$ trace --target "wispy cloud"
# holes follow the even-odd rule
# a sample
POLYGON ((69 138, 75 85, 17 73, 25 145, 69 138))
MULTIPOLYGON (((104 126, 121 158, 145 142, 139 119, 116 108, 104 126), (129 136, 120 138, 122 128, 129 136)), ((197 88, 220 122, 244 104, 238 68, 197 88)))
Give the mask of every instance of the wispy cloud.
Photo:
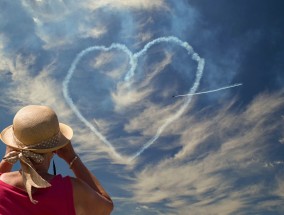
POLYGON ((143 91, 139 91, 139 89, 129 91, 129 88, 124 84, 122 84, 117 86, 117 90, 116 91, 112 93, 112 101, 113 101, 115 105, 115 109, 113 109, 117 112, 120 112, 126 108, 128 108, 134 105, 142 100, 150 94, 153 91, 149 88, 143 91))
MULTIPOLYGON (((115 110, 118 111, 122 109, 124 109, 124 107, 130 107, 136 103, 139 102, 143 101, 147 101, 147 97, 152 94, 156 90, 152 83, 153 79, 157 77, 160 73, 164 71, 166 67, 172 63, 171 54, 172 53, 166 52, 164 57, 161 61, 149 66, 145 65, 144 71, 145 70, 147 71, 147 75, 143 75, 143 80, 137 80, 135 84, 135 86, 131 87, 135 89, 134 90, 129 88, 128 83, 119 83, 118 82, 116 91, 112 94, 112 98, 115 105, 115 110)), ((153 104, 150 103, 152 102, 143 102, 142 105, 146 109, 150 108, 153 104)), ((167 89, 163 90, 166 94, 167 89)), ((145 118, 149 118, 147 115, 145 118)))
POLYGON ((97 1, 89 1, 85 2, 85 6, 93 10, 103 7, 105 7, 117 9, 145 9, 143 10, 155 9, 166 8, 167 6, 165 1, 163 0, 158 0, 154 1, 148 0, 125 0, 121 1, 111 0, 99 0, 97 1))
MULTIPOLYGON (((164 202, 165 206, 174 208, 177 214, 184 214, 184 212, 190 210, 192 214, 202 214, 206 211, 210 210, 212 214, 224 213, 228 214, 253 205, 253 195, 255 198, 255 202, 259 198, 276 194, 281 197, 279 190, 283 186, 277 175, 274 178, 268 179, 277 182, 278 186, 275 190, 270 190, 266 187, 267 179, 264 177, 254 181, 248 181, 268 171, 269 172, 282 167, 275 162, 270 167, 265 164, 276 159, 269 156, 268 149, 278 147, 280 144, 274 135, 279 132, 281 121, 275 119, 279 118, 280 111, 284 106, 283 93, 276 93, 271 95, 265 94, 258 96, 245 110, 233 111, 231 105, 233 104, 226 105, 208 115, 202 111, 195 116, 186 117, 183 122, 179 121, 179 125, 184 125, 184 129, 181 133, 181 150, 172 157, 161 161, 159 163, 146 166, 143 170, 138 172, 135 177, 136 181, 128 189, 133 191, 134 201, 142 203, 159 203, 164 202)), ((264 200, 262 200, 269 205, 278 204, 264 200)), ((260 204, 258 210, 266 208, 260 204)))
POLYGON ((108 30, 106 26, 95 26, 90 29, 89 26, 84 27, 82 24, 79 28, 79 31, 82 36, 80 37, 85 38, 100 38, 108 32, 108 30))
MULTIPOLYGON (((22 0, 22 4, 25 10, 29 14, 33 21, 33 25, 36 34, 44 43, 44 49, 50 49, 62 47, 70 45, 79 38, 90 38, 99 39, 108 33, 109 29, 112 25, 110 22, 109 18, 114 10, 119 12, 122 19, 127 17, 121 25, 121 29, 118 30, 125 36, 130 36, 128 32, 134 30, 129 25, 123 26, 126 21, 132 22, 132 16, 126 15, 132 10, 159 10, 167 8, 167 3, 163 0, 149 1, 151 0, 138 0, 124 1, 106 0, 92 1, 88 0, 79 2, 73 1, 59 1, 55 0, 49 1, 27 0, 22 0), (106 10, 104 14, 104 18, 103 20, 99 12, 100 8, 106 10), (122 10, 125 13, 120 13, 122 10)), ((145 35, 143 39, 150 37, 145 35)))
MULTIPOLYGON (((283 128, 282 135, 282 139, 280 141, 283 145, 284 143, 284 130, 283 128)), ((282 116, 282 120, 283 118, 282 122, 284 125, 284 116, 282 116)))
POLYGON ((8 56, 6 56, 5 51, 5 44, 9 41, 7 37, 6 37, 2 34, 0 34, 0 72, 7 72, 8 69, 9 71, 9 67, 11 63, 11 62, 8 56))
MULTIPOLYGON (((150 102, 146 104, 147 108, 143 111, 129 120, 129 121, 126 125, 125 123, 124 129, 129 132, 140 131, 143 135, 150 136, 154 136, 160 126, 166 121, 168 117, 172 115, 180 108, 181 104, 180 102, 177 103, 173 105, 171 105, 167 107, 162 107, 150 102)), ((161 134, 162 136, 166 135, 170 135, 170 132, 168 130, 161 134)))

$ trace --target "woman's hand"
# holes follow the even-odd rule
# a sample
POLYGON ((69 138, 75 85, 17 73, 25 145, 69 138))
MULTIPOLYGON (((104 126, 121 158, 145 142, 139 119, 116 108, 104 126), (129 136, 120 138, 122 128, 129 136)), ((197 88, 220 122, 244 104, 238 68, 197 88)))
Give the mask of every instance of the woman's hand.
MULTIPOLYGON (((3 159, 0 163, 0 171, 1 173, 10 172, 12 170, 13 164, 13 163, 8 162, 3 159)), ((8 146, 6 146, 6 150, 5 155, 4 157, 9 154, 14 153, 18 153, 15 151, 16 150, 8 146)))
POLYGON ((11 152, 16 150, 11 147, 7 146, 6 145, 6 150, 5 155, 6 155, 11 152))
POLYGON ((65 147, 64 145, 64 147, 57 150, 55 152, 58 156, 64 160, 69 164, 74 158, 76 155, 76 154, 70 141, 69 142, 65 147))

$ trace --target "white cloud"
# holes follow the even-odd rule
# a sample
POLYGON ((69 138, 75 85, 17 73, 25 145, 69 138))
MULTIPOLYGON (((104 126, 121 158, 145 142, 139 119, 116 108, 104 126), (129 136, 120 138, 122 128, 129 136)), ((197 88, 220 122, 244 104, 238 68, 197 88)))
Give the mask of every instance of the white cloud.
POLYGON ((104 0, 90 1, 91 0, 84 2, 85 7, 86 7, 89 9, 95 10, 99 8, 105 7, 117 9, 141 9, 146 10, 159 9, 163 8, 163 9, 167 8, 167 6, 164 0, 154 0, 156 1, 148 0, 123 0, 119 1, 113 0, 104 0))
POLYGON ((139 91, 139 89, 135 90, 129 90, 129 88, 127 85, 127 83, 121 83, 123 84, 118 84, 117 89, 114 93, 111 94, 113 102, 115 103, 115 110, 116 112, 120 112, 126 108, 127 107, 129 107, 135 105, 135 103, 142 101, 143 99, 151 94, 152 90, 151 88, 146 89, 143 91, 139 91))
POLYGON ((98 69, 102 67, 111 62, 114 56, 114 54, 109 52, 103 52, 99 54, 95 57, 93 59, 90 63, 91 67, 95 68, 93 69, 98 69))
POLYGON ((11 65, 11 61, 7 55, 5 49, 5 43, 6 45, 9 41, 9 39, 2 34, 0 32, 0 72, 2 72, 8 70, 11 65))
MULTIPOLYGON (((109 17, 113 12, 113 10, 117 10, 119 14, 116 14, 117 18, 115 19, 120 19, 121 25, 118 34, 122 34, 124 38, 127 37, 133 37, 135 27, 137 23, 132 19, 131 10, 137 9, 140 10, 154 10, 167 9, 167 5, 164 0, 158 0, 154 1, 148 0, 127 0, 123 1, 109 0, 97 0, 99 1, 86 0, 78 2, 73 0, 68 1, 52 0, 47 1, 27 0, 22 0, 22 4, 27 12, 34 21, 34 27, 36 35, 39 38, 44 42, 43 47, 46 49, 62 48, 72 44, 78 39, 83 39, 87 38, 100 39, 107 35, 112 25, 109 21, 109 17), (102 19, 99 9, 103 9, 107 9, 104 13, 105 18, 102 19), (128 15, 123 11, 128 10, 128 15)), ((143 40, 149 39, 151 35, 151 31, 147 33, 140 33, 139 38, 143 40)))
POLYGON ((21 105, 26 104, 38 104, 45 103, 50 104, 55 104, 57 100, 59 100, 57 92, 60 89, 58 89, 56 81, 50 77, 50 73, 52 69, 52 64, 51 64, 41 71, 40 70, 39 74, 33 77, 33 76, 29 74, 29 68, 34 64, 36 60, 35 56, 31 55, 25 58, 20 55, 18 55, 15 60, 15 62, 10 68, 10 72, 12 73, 13 87, 7 91, 7 95, 13 100, 18 101, 21 105))
POLYGON ((152 39, 153 35, 153 33, 151 32, 143 32, 142 34, 142 32, 137 35, 137 40, 143 43, 144 42, 150 41, 152 39))
MULTIPOLYGON (((147 106, 144 111, 140 112, 139 114, 135 116, 131 119, 129 121, 124 127, 125 130, 129 132, 137 131, 141 131, 145 136, 154 136, 156 133, 159 127, 163 125, 167 120, 170 117, 176 113, 176 112, 180 107, 181 103, 179 102, 173 105, 166 107, 162 107, 149 102, 149 103, 146 104, 147 106)), ((167 130, 161 134, 162 136, 171 134, 167 130)))
POLYGON ((95 71, 103 74, 110 77, 112 81, 117 81, 121 80, 123 76, 126 72, 129 66, 128 63, 128 58, 125 57, 127 56, 122 55, 121 52, 117 52, 113 51, 114 52, 102 52, 97 54, 90 62, 90 67, 94 69, 95 71))
POLYGON ((36 22, 44 23, 56 21, 64 19, 67 16, 75 10, 75 6, 77 7, 81 5, 76 4, 77 2, 73 0, 66 1, 56 0, 50 0, 46 1, 42 0, 43 1, 33 0, 22 0, 22 4, 25 8, 31 15, 36 22))
MULTIPOLYGON (((141 203, 158 203, 165 202, 166 205, 174 209, 176 214, 183 214, 187 211, 191 211, 191 214, 203 214, 209 211, 213 214, 218 214, 223 213, 227 214, 235 212, 247 205, 246 201, 253 196, 261 196, 274 195, 283 196, 281 193, 283 183, 277 178, 278 186, 271 190, 266 184, 265 178, 255 181, 254 184, 246 184, 245 179, 243 184, 237 184, 238 180, 254 177, 269 171, 271 175, 272 168, 278 168, 282 166, 266 166, 266 163, 272 158, 268 156, 267 152, 270 147, 277 147, 272 145, 280 143, 276 141, 272 142, 274 138, 275 132, 279 131, 280 122, 275 122, 278 113, 284 106, 283 94, 278 93, 270 95, 266 94, 258 96, 244 111, 236 112, 232 112, 228 105, 213 113, 206 115, 206 111, 201 111, 198 115, 186 117, 181 121, 179 121, 179 125, 184 126, 180 143, 182 148, 175 156, 163 160, 156 164, 148 165, 142 170, 136 173, 136 181, 127 188, 133 192, 133 201, 141 203), (274 122, 273 126, 270 121, 274 122)), ((270 206, 279 205, 279 202, 268 201, 264 203, 270 206)), ((265 209, 265 206, 258 205, 258 210, 265 209)))
POLYGON ((277 176, 276 181, 276 186, 274 192, 275 195, 280 197, 284 198, 284 175, 282 174, 281 174, 277 176))
POLYGON ((70 1, 50 0, 48 1, 23 0, 23 5, 26 10, 34 21, 35 32, 37 37, 41 39, 44 43, 43 47, 46 49, 50 49, 62 47, 70 45, 79 38, 100 38, 108 32, 107 28, 106 23, 102 23, 98 20, 95 22, 93 21, 94 15, 92 11, 87 10, 80 4, 84 4, 84 2, 70 1))
POLYGON ((82 38, 100 38, 105 35, 108 31, 107 27, 103 25, 95 26, 89 26, 89 24, 82 24, 80 25, 79 26, 79 34, 80 34, 82 38))

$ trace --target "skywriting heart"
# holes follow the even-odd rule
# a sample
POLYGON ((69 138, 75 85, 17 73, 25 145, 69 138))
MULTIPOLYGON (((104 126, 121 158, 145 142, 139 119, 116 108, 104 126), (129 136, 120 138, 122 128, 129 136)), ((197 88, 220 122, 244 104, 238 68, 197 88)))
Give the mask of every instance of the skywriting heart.
POLYGON ((73 61, 63 82, 63 94, 66 101, 75 114, 90 130, 94 132, 97 137, 106 145, 108 146, 116 157, 122 159, 126 159, 129 161, 133 160, 139 156, 148 148, 155 143, 155 142, 169 125, 180 117, 184 112, 190 103, 193 95, 196 91, 199 85, 201 78, 203 74, 204 64, 204 59, 200 58, 198 54, 194 52, 193 48, 186 42, 182 41, 176 37, 171 36, 169 37, 161 37, 151 41, 145 45, 143 49, 138 52, 132 53, 124 44, 114 43, 110 47, 100 46, 93 46, 89 47, 78 53, 76 57, 73 61), (155 135, 149 140, 140 147, 134 154, 130 156, 126 156, 119 153, 111 142, 91 123, 86 119, 79 109, 74 103, 70 95, 69 90, 69 83, 73 76, 75 70, 78 64, 85 55, 91 52, 96 51, 103 51, 105 52, 113 50, 118 50, 124 52, 128 57, 130 66, 123 79, 125 83, 130 83, 132 78, 136 75, 135 73, 136 71, 138 59, 146 54, 149 48, 160 43, 168 43, 176 45, 185 49, 192 59, 197 62, 197 66, 194 81, 192 86, 188 88, 188 92, 189 96, 187 96, 180 108, 176 110, 174 114, 166 119, 163 123, 157 130, 155 135))

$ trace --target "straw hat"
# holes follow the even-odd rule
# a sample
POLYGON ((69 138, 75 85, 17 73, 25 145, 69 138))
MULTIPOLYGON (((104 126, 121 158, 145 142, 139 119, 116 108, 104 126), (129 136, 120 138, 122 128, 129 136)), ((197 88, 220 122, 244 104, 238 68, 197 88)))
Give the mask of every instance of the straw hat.
POLYGON ((24 107, 17 112, 15 116, 13 121, 13 125, 9 126, 2 131, 0 137, 3 142, 7 145, 13 148, 22 150, 26 150, 38 153, 44 153, 54 151, 65 146, 73 136, 73 131, 69 126, 59 122, 56 113, 52 109, 46 106, 30 105, 24 107))

